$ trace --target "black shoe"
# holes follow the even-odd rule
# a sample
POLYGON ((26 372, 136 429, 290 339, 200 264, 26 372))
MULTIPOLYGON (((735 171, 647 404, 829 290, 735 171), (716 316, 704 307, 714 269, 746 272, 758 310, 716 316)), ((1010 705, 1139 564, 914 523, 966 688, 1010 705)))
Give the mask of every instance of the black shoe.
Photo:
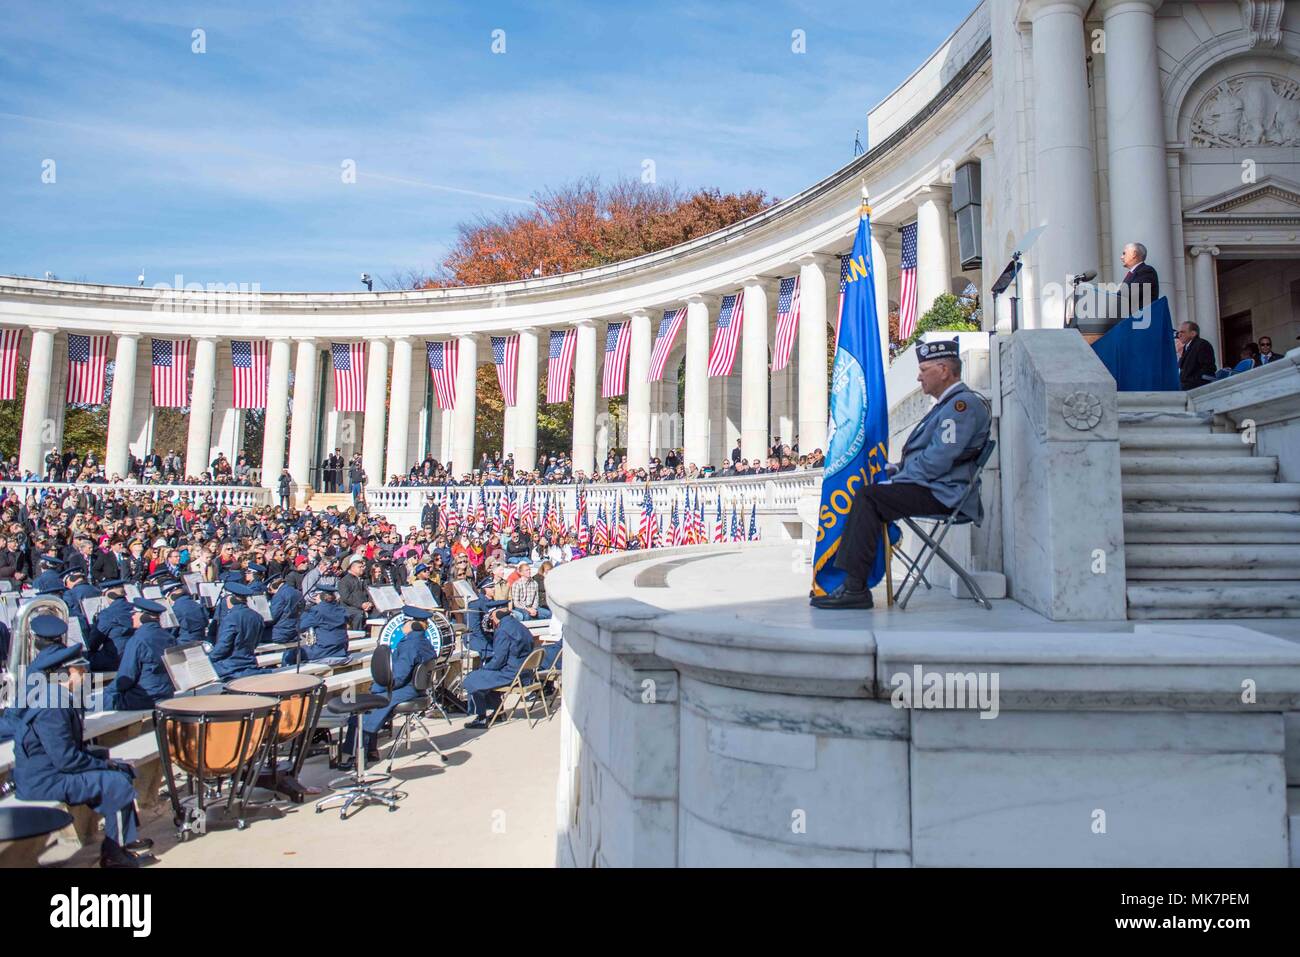
POLYGON ((154 845, 152 839, 143 838, 125 845, 126 850, 133 852, 141 852, 151 850, 154 845))
POLYGON ((108 869, 119 869, 138 868, 153 862, 154 858, 150 855, 135 855, 110 839, 105 838, 101 846, 100 859, 100 867, 108 869))
POLYGON ((865 588, 859 591, 850 591, 844 586, 840 586, 828 595, 812 598, 810 603, 813 607, 825 609, 870 609, 874 607, 874 603, 870 590, 865 588))
POLYGON ((488 723, 486 718, 482 716, 478 716, 465 724, 464 728, 468 730, 486 729, 488 723))

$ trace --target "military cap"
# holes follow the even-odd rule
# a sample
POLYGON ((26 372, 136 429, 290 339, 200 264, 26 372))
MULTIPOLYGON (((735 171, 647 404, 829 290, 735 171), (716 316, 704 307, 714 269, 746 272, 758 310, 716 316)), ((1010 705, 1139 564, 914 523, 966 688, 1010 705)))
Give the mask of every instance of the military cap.
POLYGON ((187 591, 185 584, 181 581, 173 579, 160 584, 160 587, 163 594, 168 595, 174 594, 178 591, 183 592, 187 591))
POLYGON ((411 605, 404 605, 402 609, 402 614, 409 618, 424 621, 429 620, 432 616, 431 611, 411 605))
POLYGON ((65 620, 54 615, 38 615, 31 619, 29 626, 33 634, 44 640, 53 640, 61 637, 67 633, 67 624, 65 620))
POLYGON ((40 564, 44 567, 54 570, 58 570, 63 568, 65 563, 60 559, 51 555, 42 555, 40 558, 40 564))
POLYGON ((84 656, 84 647, 78 643, 70 646, 60 645, 52 645, 42 650, 37 654, 28 667, 28 672, 46 671, 75 666, 88 667, 89 663, 84 656))
POLYGON ((932 341, 919 343, 917 347, 917 354, 918 362, 927 361, 944 358, 959 358, 959 346, 957 340, 936 340, 932 341))
POLYGON ((266 566, 255 563, 248 563, 247 570, 256 574, 265 574, 267 570, 266 566))
POLYGON ((150 614, 161 614, 167 610, 165 605, 155 600, 144 598, 135 598, 131 603, 134 608, 140 611, 150 614))
POLYGON ((59 584, 46 586, 36 589, 36 595, 62 595, 66 590, 65 586, 61 581, 59 584))
POLYGON ((255 589, 250 586, 238 581, 232 581, 225 584, 225 590, 231 594, 240 597, 247 597, 256 593, 255 589))
POLYGON ((113 588, 117 587, 118 588, 122 587, 126 582, 122 579, 118 578, 103 581, 98 584, 103 589, 113 588))

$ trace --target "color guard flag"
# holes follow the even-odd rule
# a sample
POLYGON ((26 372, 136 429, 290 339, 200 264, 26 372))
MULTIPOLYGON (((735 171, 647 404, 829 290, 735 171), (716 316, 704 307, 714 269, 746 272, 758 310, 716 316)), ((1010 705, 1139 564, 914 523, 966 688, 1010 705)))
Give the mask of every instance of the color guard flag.
POLYGON ((549 344, 547 378, 547 393, 546 402, 551 403, 560 403, 567 400, 576 347, 576 327, 565 330, 551 330, 549 337, 549 344))
POLYGON ((519 335, 507 336, 491 336, 491 347, 498 380, 506 406, 515 407, 517 399, 517 382, 519 351, 519 335))
POLYGON ((365 366, 365 342, 353 342, 351 343, 331 343, 331 356, 334 375, 335 395, 334 407, 337 412, 365 411, 366 399, 365 366))
MULTIPOLYGON (((822 487, 814 559, 813 596, 827 595, 844 582, 844 573, 833 564, 857 487, 885 476, 888 452, 888 409, 876 311, 874 281, 871 270, 869 207, 863 207, 848 267, 842 321, 832 369, 827 457, 822 487)), ((877 584, 885 574, 885 548, 880 547, 867 580, 868 587, 877 584)))
POLYGON ((13 400, 16 396, 17 369, 22 336, 22 329, 0 329, 0 400, 13 400))
POLYGON ((443 411, 455 409, 455 382, 457 370, 458 340, 446 340, 442 341, 426 341, 426 349, 427 359, 439 409, 443 411))
POLYGON ((622 395, 626 388, 627 361, 630 349, 630 322, 608 323, 605 350, 605 358, 602 379, 602 398, 609 398, 622 395))
POLYGON ((268 359, 268 343, 264 340, 245 341, 231 340, 231 351, 233 398, 232 407, 239 409, 264 409, 267 404, 268 359))
POLYGON ((104 399, 107 356, 108 335, 88 335, 68 334, 68 378, 66 401, 71 404, 100 405, 104 399))
POLYGON ((154 406, 181 408, 188 406, 188 340, 170 340, 153 338, 151 344, 152 388, 154 406))
POLYGON ((711 377, 720 376, 729 376, 733 370, 744 314, 744 294, 743 290, 736 294, 724 296, 722 300, 707 368, 707 375, 711 377))

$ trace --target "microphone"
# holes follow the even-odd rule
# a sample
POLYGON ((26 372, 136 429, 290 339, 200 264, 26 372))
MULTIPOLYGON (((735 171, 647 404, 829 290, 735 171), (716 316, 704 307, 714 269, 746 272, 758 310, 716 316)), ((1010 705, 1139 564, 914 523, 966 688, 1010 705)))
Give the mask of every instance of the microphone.
POLYGON ((1089 270, 1074 276, 1072 280, 1074 283, 1089 282, 1093 280, 1097 277, 1097 270, 1089 270))

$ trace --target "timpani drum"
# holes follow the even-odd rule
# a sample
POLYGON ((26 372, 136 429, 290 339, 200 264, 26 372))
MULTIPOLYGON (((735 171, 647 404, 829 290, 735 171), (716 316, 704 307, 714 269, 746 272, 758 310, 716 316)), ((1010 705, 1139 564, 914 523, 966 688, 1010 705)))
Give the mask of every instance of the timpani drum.
POLYGON ((289 672, 244 676, 226 683, 226 690, 239 695, 272 697, 279 701, 279 718, 274 738, 270 741, 271 753, 269 765, 258 783, 301 804, 308 792, 297 779, 307 755, 324 699, 325 683, 321 677, 289 672), (279 760, 281 749, 287 753, 287 762, 282 766, 279 760))
POLYGON ((276 738, 280 700, 270 696, 222 695, 179 697, 157 703, 154 713, 155 729, 176 826, 183 841, 191 831, 205 831, 208 787, 215 785, 219 789, 223 780, 229 780, 229 791, 225 805, 228 812, 238 798, 237 827, 246 828, 246 805, 269 743, 276 738), (175 778, 174 765, 187 773, 190 797, 183 798, 175 778))

